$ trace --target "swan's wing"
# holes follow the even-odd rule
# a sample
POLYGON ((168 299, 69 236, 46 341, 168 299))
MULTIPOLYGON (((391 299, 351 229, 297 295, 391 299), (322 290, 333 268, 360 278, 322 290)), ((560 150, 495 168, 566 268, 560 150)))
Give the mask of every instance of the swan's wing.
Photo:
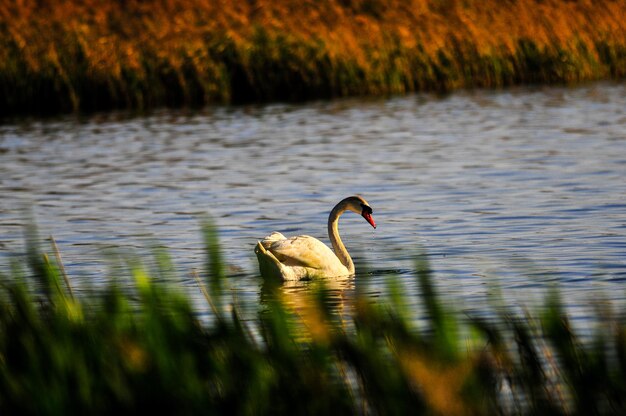
POLYGON ((284 235, 278 232, 274 231, 269 235, 264 238, 261 242, 264 248, 268 248, 274 243, 277 241, 281 240, 285 240, 286 238, 284 235))
POLYGON ((340 262, 331 249, 323 243, 315 238, 307 235, 303 235, 275 241, 267 248, 282 264, 289 266, 300 266, 318 269, 322 269, 327 268, 329 264, 333 264, 340 262))

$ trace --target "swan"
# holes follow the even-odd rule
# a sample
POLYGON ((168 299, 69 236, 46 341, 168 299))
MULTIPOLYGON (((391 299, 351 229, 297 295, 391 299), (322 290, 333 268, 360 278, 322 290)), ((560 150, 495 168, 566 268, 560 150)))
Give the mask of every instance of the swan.
POLYGON ((377 228, 372 215, 372 209, 365 199, 359 196, 350 196, 339 202, 331 211, 328 220, 328 233, 334 252, 325 244, 313 237, 306 235, 302 235, 289 238, 278 232, 273 232, 257 244, 254 251, 258 259, 261 275, 265 277, 278 277, 285 281, 304 280, 322 277, 336 277, 353 275, 355 270, 354 264, 339 235, 338 228, 339 217, 347 210, 360 214, 372 227, 377 228))

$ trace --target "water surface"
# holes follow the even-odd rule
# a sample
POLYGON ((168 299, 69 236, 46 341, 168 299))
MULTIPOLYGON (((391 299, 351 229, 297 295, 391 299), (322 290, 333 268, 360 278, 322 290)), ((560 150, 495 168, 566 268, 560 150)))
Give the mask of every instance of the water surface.
MULTIPOLYGON (((0 264, 8 264, 11 253, 23 252, 24 207, 31 207, 42 235, 55 235, 67 269, 77 290, 105 282, 111 269, 108 248, 141 253, 153 243, 169 247, 182 282, 196 294, 189 271, 204 264, 199 220, 206 212, 216 220, 236 295, 255 304, 262 298, 263 287, 252 251, 256 241, 275 229, 288 235, 307 233, 326 241, 326 218, 333 205, 345 196, 360 193, 373 207, 378 229, 374 230, 357 215, 345 214, 339 227, 361 273, 356 279, 333 283, 338 306, 353 298, 358 288, 377 298, 392 275, 399 275, 409 294, 417 294, 413 270, 414 255, 424 251, 429 257, 437 288, 460 308, 483 312, 496 282, 509 305, 529 305, 555 282, 575 316, 585 321, 590 315, 589 299, 624 300, 626 275, 626 85, 595 84, 577 88, 544 88, 458 93, 444 98, 424 95, 378 100, 352 99, 294 105, 276 105, 207 109, 197 112, 164 110, 141 118, 122 113, 99 114, 82 119, 28 120, 0 126, 0 264)), ((303 285, 284 287, 296 304, 303 285)))

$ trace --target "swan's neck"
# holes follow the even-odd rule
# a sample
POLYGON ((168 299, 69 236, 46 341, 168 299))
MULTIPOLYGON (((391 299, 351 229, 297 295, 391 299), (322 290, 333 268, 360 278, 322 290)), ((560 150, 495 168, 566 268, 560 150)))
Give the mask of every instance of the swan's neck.
POLYGON ((346 211, 346 207, 342 200, 338 205, 334 207, 329 216, 328 223, 328 233, 335 254, 343 265, 347 268, 350 274, 354 274, 355 271, 354 264, 339 235, 338 224, 339 217, 346 211))

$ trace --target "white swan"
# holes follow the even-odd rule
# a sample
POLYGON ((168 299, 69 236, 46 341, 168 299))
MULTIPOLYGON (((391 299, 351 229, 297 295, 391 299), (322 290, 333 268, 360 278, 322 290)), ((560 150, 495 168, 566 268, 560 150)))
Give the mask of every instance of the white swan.
POLYGON ((359 213, 376 229, 376 225, 372 216, 372 209, 367 202, 359 196, 352 196, 344 199, 335 206, 328 217, 328 232, 334 251, 317 239, 308 235, 304 235, 287 238, 279 232, 274 232, 256 244, 255 251, 258 260, 261 274, 265 277, 278 277, 284 280, 301 280, 322 277, 336 277, 353 275, 355 270, 353 262, 338 233, 338 219, 347 210, 359 213))

